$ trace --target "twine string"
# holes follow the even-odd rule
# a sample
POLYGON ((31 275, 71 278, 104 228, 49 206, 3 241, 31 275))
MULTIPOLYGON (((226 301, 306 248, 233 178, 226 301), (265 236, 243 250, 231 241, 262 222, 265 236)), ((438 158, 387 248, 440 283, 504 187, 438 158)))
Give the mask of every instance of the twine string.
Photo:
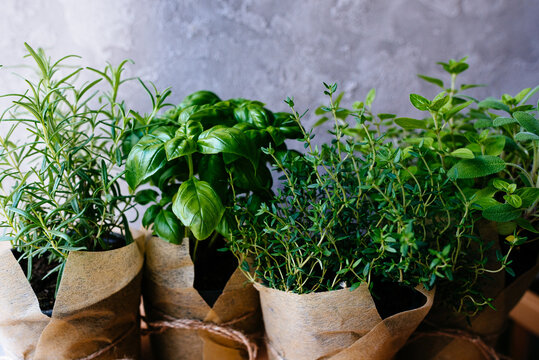
POLYGON ((163 320, 153 321, 149 321, 146 319, 142 319, 146 322, 148 329, 142 329, 143 334, 150 334, 161 333, 169 329, 200 330, 206 331, 213 334, 233 341, 242 344, 246 349, 250 360, 255 360, 258 352, 258 347, 255 342, 242 332, 231 327, 231 325, 241 321, 253 315, 252 313, 248 313, 223 324, 217 324, 194 319, 178 319, 165 314, 160 314, 163 320))
POLYGON ((87 356, 77 359, 80 360, 90 360, 94 359, 107 352, 111 350, 115 347, 121 343, 136 329, 138 329, 138 322, 135 322, 130 328, 114 341, 108 345, 87 356))

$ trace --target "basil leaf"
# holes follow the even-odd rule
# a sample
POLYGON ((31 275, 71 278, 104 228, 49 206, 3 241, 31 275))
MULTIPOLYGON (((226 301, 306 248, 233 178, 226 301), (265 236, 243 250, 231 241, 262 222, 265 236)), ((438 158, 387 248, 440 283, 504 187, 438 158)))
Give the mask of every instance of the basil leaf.
POLYGON ((139 204, 141 205, 145 205, 151 202, 155 202, 157 199, 158 194, 155 190, 149 189, 148 189, 137 192, 135 197, 135 201, 139 204))
POLYGON ((196 239, 203 240, 209 237, 213 232, 221 220, 225 209, 218 195, 210 185, 209 183, 193 178, 192 178, 182 183, 173 202, 172 209, 174 213, 181 221, 185 226, 189 227, 196 239))
POLYGON ((183 109, 195 105, 203 105, 208 104, 212 105, 220 101, 220 99, 217 95, 212 92, 204 90, 202 90, 193 93, 185 97, 179 105, 179 107, 183 109))
POLYGON ((199 153, 208 154, 229 153, 249 159, 255 168, 257 167, 256 155, 257 151, 250 145, 252 145, 244 135, 242 131, 236 128, 225 127, 221 126, 216 126, 202 133, 199 137, 197 142, 199 153))
POLYGON ((166 241, 173 244, 180 244, 183 237, 183 226, 175 215, 171 211, 167 210, 161 210, 155 219, 154 224, 154 230, 157 236, 166 241))
POLYGON ((166 163, 166 155, 164 146, 165 142, 172 138, 171 128, 160 128, 153 133, 145 136, 133 147, 126 161, 126 180, 130 188, 135 189, 141 183, 162 168, 166 163))
POLYGON ((142 224, 145 228, 149 228, 150 225, 153 224, 157 216, 161 210, 161 206, 156 204, 155 204, 151 206, 150 206, 145 212, 142 219, 142 224))

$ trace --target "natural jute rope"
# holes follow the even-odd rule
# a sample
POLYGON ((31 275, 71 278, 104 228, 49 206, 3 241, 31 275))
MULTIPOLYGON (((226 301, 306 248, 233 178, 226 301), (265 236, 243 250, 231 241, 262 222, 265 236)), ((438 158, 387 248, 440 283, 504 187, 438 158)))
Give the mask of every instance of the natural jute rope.
POLYGON ((232 328, 231 325, 240 321, 252 315, 251 313, 248 313, 227 323, 219 324, 192 319, 177 319, 165 314, 161 314, 163 320, 155 321, 148 321, 144 319, 149 329, 143 329, 143 334, 160 333, 168 329, 203 330, 242 344, 247 349, 249 360, 255 360, 258 352, 258 348, 255 342, 253 341, 242 332, 232 328))

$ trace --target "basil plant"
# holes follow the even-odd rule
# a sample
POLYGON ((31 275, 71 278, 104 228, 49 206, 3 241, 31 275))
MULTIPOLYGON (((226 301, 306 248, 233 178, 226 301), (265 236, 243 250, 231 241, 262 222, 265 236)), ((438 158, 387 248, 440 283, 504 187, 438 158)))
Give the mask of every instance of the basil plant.
MULTIPOLYGON (((157 187, 160 191, 149 189, 138 191, 135 199, 141 204, 151 204, 144 214, 142 221, 145 227, 153 226, 155 234, 166 241, 177 244, 184 238, 195 238, 196 242, 210 238, 214 240, 218 235, 228 237, 235 195, 244 194, 260 199, 266 198, 272 194, 272 176, 268 167, 269 157, 260 151, 261 147, 273 146, 285 152, 285 139, 298 137, 301 132, 290 113, 271 113, 261 102, 242 99, 222 100, 210 91, 198 91, 188 96, 177 106, 170 109, 162 116, 150 115, 150 119, 135 116, 144 125, 135 130, 127 142, 138 136, 143 135, 130 151, 126 164, 126 179, 132 191, 147 183, 157 187), (235 191, 230 188, 233 182, 235 191)), ((164 97, 157 96, 154 105, 164 97)))

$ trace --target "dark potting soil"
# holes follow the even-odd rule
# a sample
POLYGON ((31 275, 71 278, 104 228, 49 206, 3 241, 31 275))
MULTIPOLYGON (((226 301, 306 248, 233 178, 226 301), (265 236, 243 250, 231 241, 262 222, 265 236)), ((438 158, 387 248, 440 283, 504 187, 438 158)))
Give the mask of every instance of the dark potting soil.
POLYGON ((416 290, 410 287, 400 285, 396 283, 387 282, 383 282, 379 280, 375 280, 372 285, 371 292, 374 301, 379 314, 383 320, 384 319, 401 312, 418 308, 425 304, 426 300, 425 296, 416 290))
MULTIPOLYGON (((40 308, 43 313, 48 316, 52 316, 52 311, 55 301, 55 294, 58 277, 58 272, 55 272, 45 278, 44 277, 51 270, 59 264, 55 263, 49 263, 48 257, 32 258, 32 275, 30 280, 30 284, 39 302, 40 308)), ((103 236, 103 241, 110 247, 106 250, 113 250, 125 246, 125 238, 123 235, 115 233, 111 233, 104 237, 103 236)), ((18 262, 27 277, 28 259, 22 259, 18 262)), ((23 254, 13 249, 11 250, 17 260, 23 254)), ((96 251, 103 251, 101 248, 96 251)))
POLYGON ((103 250, 104 249, 99 249, 96 251, 106 251, 113 250, 121 248, 126 245, 126 241, 125 237, 121 234, 115 233, 110 233, 108 234, 102 238, 103 242, 107 245, 107 249, 103 250))
MULTIPOLYGON (((218 298, 221 294, 228 281, 238 266, 237 258, 229 251, 221 252, 216 250, 225 247, 225 241, 220 235, 212 244, 207 240, 199 242, 196 255, 195 264, 195 272, 194 287, 210 307, 213 307, 218 298)), ((192 240, 190 247, 192 258, 194 249, 194 241, 192 240)))
MULTIPOLYGON (((45 314, 51 317, 55 299, 55 291, 58 277, 58 273, 56 272, 43 279, 44 276, 51 270, 59 264, 53 263, 49 264, 47 257, 32 258, 32 275, 30 280, 30 284, 39 302, 40 308, 44 314, 45 314)), ((22 259, 18 262, 27 277, 28 259, 22 259)), ((12 249, 14 255, 18 260, 22 254, 16 250, 12 249)))

